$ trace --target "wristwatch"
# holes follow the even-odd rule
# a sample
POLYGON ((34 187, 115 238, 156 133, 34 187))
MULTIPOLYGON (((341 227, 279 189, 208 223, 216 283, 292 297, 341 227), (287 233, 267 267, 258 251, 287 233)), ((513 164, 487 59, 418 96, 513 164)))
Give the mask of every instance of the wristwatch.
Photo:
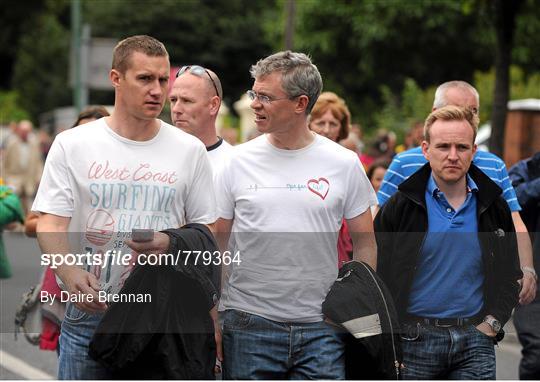
POLYGON ((499 333, 501 331, 502 327, 501 323, 495 318, 492 316, 486 316, 483 320, 483 322, 485 322, 490 325, 495 333, 499 333))

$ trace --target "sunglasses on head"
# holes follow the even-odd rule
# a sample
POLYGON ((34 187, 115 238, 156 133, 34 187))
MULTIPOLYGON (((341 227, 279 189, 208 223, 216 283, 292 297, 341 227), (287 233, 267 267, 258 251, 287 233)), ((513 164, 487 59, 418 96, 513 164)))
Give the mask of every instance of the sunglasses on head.
POLYGON ((197 65, 185 65, 187 66, 182 66, 178 71, 176 75, 176 79, 187 71, 192 74, 200 77, 205 75, 203 74, 206 73, 206 74, 210 80, 215 90, 217 96, 219 97, 219 93, 216 84, 211 75, 207 69, 201 66, 197 65))

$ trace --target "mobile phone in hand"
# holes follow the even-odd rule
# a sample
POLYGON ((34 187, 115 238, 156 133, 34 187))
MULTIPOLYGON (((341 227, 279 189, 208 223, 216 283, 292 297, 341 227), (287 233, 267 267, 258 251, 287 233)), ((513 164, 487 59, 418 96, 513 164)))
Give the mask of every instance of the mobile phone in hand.
POLYGON ((133 230, 132 228, 132 233, 131 237, 132 241, 137 242, 148 242, 153 240, 154 238, 154 230, 152 229, 138 229, 134 228, 133 230))

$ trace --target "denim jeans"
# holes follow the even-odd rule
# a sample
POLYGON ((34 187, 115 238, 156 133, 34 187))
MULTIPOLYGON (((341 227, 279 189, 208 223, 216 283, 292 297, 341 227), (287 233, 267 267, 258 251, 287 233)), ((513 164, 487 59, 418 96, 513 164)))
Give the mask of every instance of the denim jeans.
POLYGON ((455 326, 444 328, 418 324, 404 324, 401 335, 404 360, 404 368, 402 372, 403 379, 454 379, 459 380, 496 379, 494 339, 484 334, 471 325, 460 327, 455 326))
POLYGON ((69 303, 67 307, 65 316, 61 326, 59 366, 58 375, 58 379, 62 380, 113 379, 113 377, 100 365, 88 356, 88 347, 94 332, 103 315, 93 315, 83 312, 76 308, 74 304, 69 303))
POLYGON ((224 348, 223 379, 345 379, 344 354, 344 333, 323 322, 309 323, 284 323, 272 321, 252 314, 236 310, 226 310, 223 314, 223 344, 224 348))

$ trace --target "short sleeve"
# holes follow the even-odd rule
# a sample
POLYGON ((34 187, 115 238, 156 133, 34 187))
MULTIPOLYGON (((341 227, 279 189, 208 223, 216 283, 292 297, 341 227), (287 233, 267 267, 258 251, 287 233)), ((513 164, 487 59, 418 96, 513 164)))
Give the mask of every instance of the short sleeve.
POLYGON ((229 158, 219 169, 216 174, 215 180, 217 207, 217 211, 218 217, 229 220, 234 218, 234 212, 235 204, 231 186, 232 168, 231 159, 229 158))
POLYGON ((348 183, 345 203, 344 206, 344 219, 351 219, 360 215, 372 206, 377 204, 377 197, 361 163, 357 158, 352 158, 352 163, 349 169, 348 183))
POLYGON ((70 178, 70 172, 67 164, 66 155, 61 135, 58 135, 54 141, 51 147, 46 160, 42 177, 40 183, 32 208, 34 212, 48 213, 64 217, 72 217, 74 209, 74 203, 72 181, 70 178))
POLYGON ((202 145, 197 147, 196 158, 196 163, 193 174, 192 181, 185 203, 186 223, 192 223, 209 224, 213 223, 217 220, 215 195, 213 181, 213 172, 207 155, 202 145))
POLYGON ((406 178, 402 171, 401 162, 399 158, 395 157, 392 161, 389 167, 386 172, 377 195, 378 201, 381 206, 385 204, 395 192, 397 192, 399 184, 401 184, 406 178))
POLYGON ((517 196, 515 190, 510 181, 507 171, 506 167, 502 162, 502 166, 499 172, 501 177, 500 181, 501 187, 503 191, 503 197, 508 202, 509 207, 512 212, 521 211, 521 207, 518 201, 517 196))

